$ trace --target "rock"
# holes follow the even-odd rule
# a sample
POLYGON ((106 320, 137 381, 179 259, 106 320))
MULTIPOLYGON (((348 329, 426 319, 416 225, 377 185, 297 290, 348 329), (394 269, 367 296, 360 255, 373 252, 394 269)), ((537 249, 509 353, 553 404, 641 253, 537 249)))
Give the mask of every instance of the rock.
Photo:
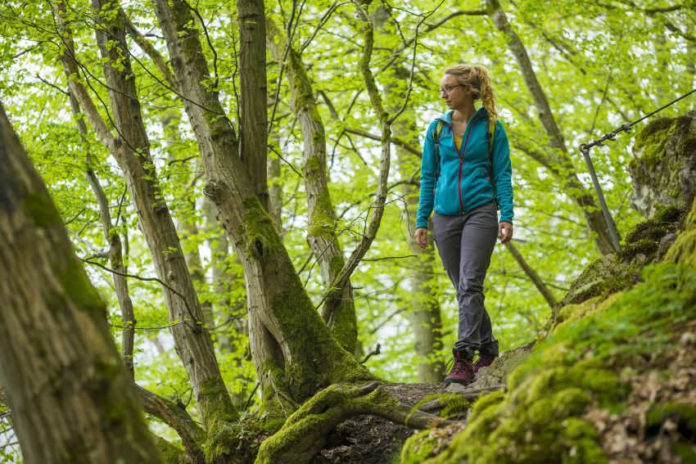
POLYGON ((655 120, 649 124, 637 135, 633 150, 635 156, 630 165, 630 173, 635 187, 631 202, 635 209, 648 218, 652 218, 660 207, 670 206, 685 209, 689 206, 696 190, 696 110, 692 110, 685 115, 677 118, 665 118, 655 120))
POLYGON ((598 296, 605 296, 631 286, 640 280, 640 274, 643 267, 662 258, 676 238, 676 233, 685 214, 684 210, 675 206, 663 207, 656 207, 652 218, 636 225, 632 230, 627 233, 620 252, 603 256, 591 263, 571 285, 570 289, 561 302, 561 307, 572 304, 579 304, 591 298, 598 296))

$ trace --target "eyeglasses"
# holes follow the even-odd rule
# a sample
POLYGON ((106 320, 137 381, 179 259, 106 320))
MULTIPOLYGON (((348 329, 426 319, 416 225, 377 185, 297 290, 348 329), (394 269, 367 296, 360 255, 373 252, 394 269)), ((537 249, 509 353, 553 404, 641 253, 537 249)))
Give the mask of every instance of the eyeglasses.
POLYGON ((458 87, 463 87, 463 85, 459 84, 455 85, 446 85, 439 88, 440 95, 441 94, 447 94, 455 88, 458 87))

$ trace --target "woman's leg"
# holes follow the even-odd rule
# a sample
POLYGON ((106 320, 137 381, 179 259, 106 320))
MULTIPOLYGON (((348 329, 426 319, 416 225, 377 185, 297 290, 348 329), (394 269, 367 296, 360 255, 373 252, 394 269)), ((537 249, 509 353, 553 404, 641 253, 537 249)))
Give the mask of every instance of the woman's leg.
POLYGON ((466 352, 468 357, 473 355, 474 351, 482 349, 486 354, 497 355, 497 342, 493 336, 490 319, 485 309, 484 303, 483 284, 497 238, 498 220, 495 202, 491 202, 473 211, 464 217, 460 242, 459 272, 457 287, 457 294, 459 306, 459 316, 458 339, 455 345, 455 349, 466 352))

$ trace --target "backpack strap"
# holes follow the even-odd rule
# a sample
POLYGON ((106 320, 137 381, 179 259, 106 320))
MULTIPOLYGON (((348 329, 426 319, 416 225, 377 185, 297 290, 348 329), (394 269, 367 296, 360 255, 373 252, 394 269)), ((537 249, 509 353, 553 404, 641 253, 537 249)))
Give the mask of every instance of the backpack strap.
POLYGON ((444 123, 442 120, 438 120, 437 126, 433 129, 432 134, 435 147, 435 163, 436 163, 434 180, 437 181, 440 173, 440 164, 439 141, 439 137, 444 123))

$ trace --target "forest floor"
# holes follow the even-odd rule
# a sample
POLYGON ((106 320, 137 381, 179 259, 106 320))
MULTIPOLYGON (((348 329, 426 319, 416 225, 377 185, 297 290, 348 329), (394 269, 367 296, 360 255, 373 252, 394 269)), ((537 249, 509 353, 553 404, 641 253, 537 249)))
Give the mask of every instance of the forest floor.
MULTIPOLYGON (((387 419, 370 415, 361 415, 342 422, 328 437, 327 444, 310 464, 389 464, 398 463, 402 445, 416 431, 406 426, 394 423, 387 419)), ((468 385, 439 383, 435 384, 386 384, 382 387, 408 407, 415 407, 425 399, 438 394, 455 393, 472 402, 478 395, 489 392, 504 386, 506 376, 525 359, 531 350, 533 344, 529 343, 504 353, 490 366, 479 371, 475 381, 468 385)), ((440 446, 446 446, 454 435, 466 427, 466 415, 450 418, 456 422, 450 426, 434 429, 439 435, 440 446)), ((431 414, 438 411, 430 409, 431 414)))

